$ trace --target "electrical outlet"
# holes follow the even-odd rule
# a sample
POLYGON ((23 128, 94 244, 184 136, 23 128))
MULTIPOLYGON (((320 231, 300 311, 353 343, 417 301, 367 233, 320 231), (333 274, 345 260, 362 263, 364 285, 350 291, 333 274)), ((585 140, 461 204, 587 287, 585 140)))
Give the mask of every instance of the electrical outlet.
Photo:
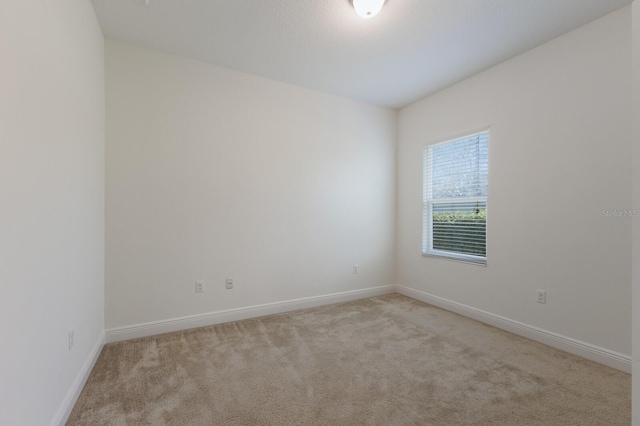
POLYGON ((352 273, 355 274, 359 274, 359 266, 357 265, 353 265, 352 269, 352 273))
POLYGON ((195 291, 196 293, 200 293, 205 291, 204 281, 200 280, 195 282, 195 291))
POLYGON ((69 330, 68 335, 68 349, 70 352, 73 348, 75 343, 75 331, 73 328, 69 330))
POLYGON ((233 279, 231 278, 227 278, 226 281, 226 289, 233 289, 233 279))
POLYGON ((537 291, 536 289, 536 301, 537 303, 546 304, 546 292, 547 291, 538 289, 537 291))

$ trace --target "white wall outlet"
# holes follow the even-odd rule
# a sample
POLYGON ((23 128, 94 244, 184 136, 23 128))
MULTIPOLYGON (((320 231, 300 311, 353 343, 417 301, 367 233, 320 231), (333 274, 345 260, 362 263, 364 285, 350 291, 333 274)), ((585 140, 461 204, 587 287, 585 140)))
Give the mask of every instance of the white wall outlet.
POLYGON ((537 289, 536 292, 536 301, 537 303, 546 304, 546 291, 544 290, 537 289))
POLYGON ((357 265, 353 265, 352 269, 352 273, 354 274, 358 274, 359 272, 359 266, 357 265))
POLYGON ((73 328, 69 330, 68 335, 68 349, 70 352, 73 348, 75 343, 75 329, 73 328))
POLYGON ((226 289, 233 289, 233 279, 231 278, 227 278, 226 281, 226 289))
POLYGON ((195 291, 196 293, 200 293, 205 291, 204 281, 200 280, 195 282, 195 291))

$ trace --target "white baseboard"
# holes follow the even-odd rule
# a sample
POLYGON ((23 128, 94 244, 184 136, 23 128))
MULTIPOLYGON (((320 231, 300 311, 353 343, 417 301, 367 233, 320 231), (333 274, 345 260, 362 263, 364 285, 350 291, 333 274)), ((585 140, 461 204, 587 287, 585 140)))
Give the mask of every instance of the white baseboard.
POLYGON ((251 306, 219 311, 202 314, 145 323, 109 329, 105 333, 106 343, 110 343, 171 332, 235 321, 298 310, 325 305, 350 301, 392 293, 396 292, 396 285, 389 285, 370 288, 323 295, 272 303, 251 306))
POLYGON ((56 414, 50 424, 52 426, 63 426, 65 425, 80 394, 98 358, 105 343, 105 335, 101 332, 99 337, 84 363, 80 371, 72 384, 56 414))
POLYGON ((145 323, 109 329, 105 333, 105 343, 110 343, 229 322, 298 310, 325 305, 350 301, 397 292, 404 295, 465 316, 539 342, 625 372, 631 373, 632 367, 631 357, 629 356, 523 323, 401 285, 390 285, 271 303, 212 312, 208 313, 145 323))
POLYGON ((468 306, 398 284, 396 288, 398 293, 462 315, 547 345, 602 364, 631 374, 632 365, 631 357, 626 355, 545 330, 468 306))

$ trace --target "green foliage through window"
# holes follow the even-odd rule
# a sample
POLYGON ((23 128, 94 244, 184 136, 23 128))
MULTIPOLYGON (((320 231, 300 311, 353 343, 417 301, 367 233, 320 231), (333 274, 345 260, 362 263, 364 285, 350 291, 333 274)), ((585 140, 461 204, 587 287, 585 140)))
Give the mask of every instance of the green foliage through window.
POLYGON ((433 246, 434 250, 453 252, 486 257, 486 208, 481 208, 474 211, 462 211, 434 212, 432 218, 433 246))

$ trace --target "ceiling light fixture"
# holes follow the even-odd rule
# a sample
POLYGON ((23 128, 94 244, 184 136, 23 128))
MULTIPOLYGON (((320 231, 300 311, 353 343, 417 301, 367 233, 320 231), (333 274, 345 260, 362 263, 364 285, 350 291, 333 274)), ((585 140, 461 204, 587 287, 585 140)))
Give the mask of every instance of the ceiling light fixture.
POLYGON ((371 18, 378 14, 382 8, 386 0, 352 0, 353 7, 358 15, 365 19, 371 18))

